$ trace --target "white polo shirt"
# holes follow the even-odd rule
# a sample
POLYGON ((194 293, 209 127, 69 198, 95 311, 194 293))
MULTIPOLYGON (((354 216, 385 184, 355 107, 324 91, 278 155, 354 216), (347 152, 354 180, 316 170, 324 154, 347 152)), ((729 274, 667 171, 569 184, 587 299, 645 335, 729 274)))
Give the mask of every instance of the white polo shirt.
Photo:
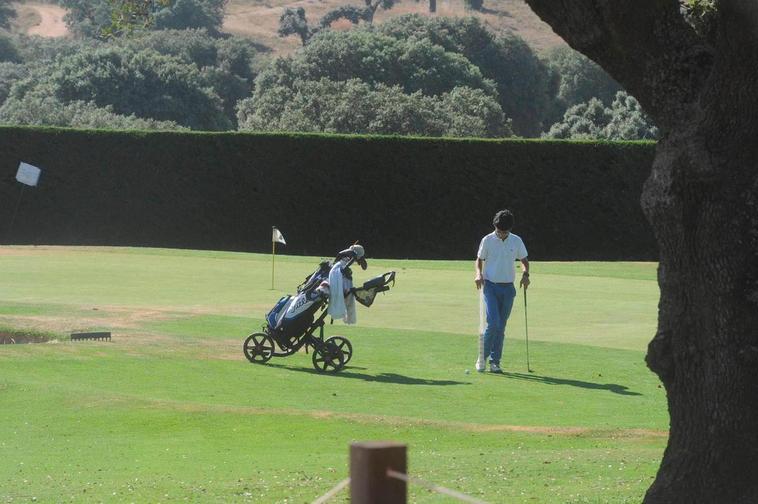
POLYGON ((527 257, 527 251, 522 239, 511 232, 504 241, 497 237, 494 231, 482 238, 477 255, 478 258, 484 261, 483 274, 484 279, 497 283, 510 283, 515 281, 515 261, 523 259, 527 257))

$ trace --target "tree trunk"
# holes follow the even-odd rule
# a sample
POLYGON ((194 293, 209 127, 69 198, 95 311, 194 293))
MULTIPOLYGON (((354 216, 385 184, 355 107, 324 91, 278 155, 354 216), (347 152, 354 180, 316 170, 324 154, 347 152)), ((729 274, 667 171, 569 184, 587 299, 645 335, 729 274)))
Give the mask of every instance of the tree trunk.
POLYGON ((380 1, 369 0, 371 1, 366 1, 366 7, 364 19, 367 24, 372 24, 375 16, 375 12, 376 12, 381 3, 380 1))
POLYGON ((644 498, 647 503, 758 503, 758 141, 758 5, 747 0, 715 0, 719 27, 703 36, 683 22, 677 1, 639 0, 526 0, 571 46, 598 62, 638 100, 663 130, 651 174, 643 190, 642 205, 656 235, 660 253, 658 276, 661 292, 657 333, 648 347, 647 364, 661 379, 667 393, 670 418, 670 436, 657 477, 644 498))
POLYGON ((667 391, 670 417, 670 438, 657 478, 645 497, 648 503, 690 502, 758 502, 758 282, 758 173, 754 148, 757 132, 755 104, 724 95, 755 86, 739 75, 740 71, 722 69, 711 102, 705 95, 699 124, 673 131, 659 143, 653 171, 645 186, 642 203, 658 240, 660 253, 659 280, 661 291, 658 331, 648 348, 647 363, 659 375, 667 391))

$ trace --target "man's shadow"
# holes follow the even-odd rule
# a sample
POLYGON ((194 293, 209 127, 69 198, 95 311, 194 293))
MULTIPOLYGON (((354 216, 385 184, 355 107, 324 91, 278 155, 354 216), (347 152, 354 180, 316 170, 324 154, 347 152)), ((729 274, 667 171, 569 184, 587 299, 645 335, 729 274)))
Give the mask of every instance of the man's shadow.
POLYGON ((358 372, 353 370, 360 369, 366 369, 348 366, 336 373, 326 373, 317 371, 314 369, 288 366, 279 364, 273 364, 269 363, 268 366, 299 372, 323 376, 330 376, 335 378, 360 379, 369 382, 390 383, 404 385, 429 385, 438 386, 461 385, 470 385, 470 382, 464 382, 449 380, 440 380, 417 378, 394 373, 381 373, 374 375, 358 372))
POLYGON ((553 385, 566 385, 588 389, 605 390, 619 395, 640 396, 643 394, 629 390, 628 387, 622 385, 609 383, 603 384, 570 379, 560 378, 530 374, 509 372, 505 372, 500 375, 507 378, 538 382, 553 385))

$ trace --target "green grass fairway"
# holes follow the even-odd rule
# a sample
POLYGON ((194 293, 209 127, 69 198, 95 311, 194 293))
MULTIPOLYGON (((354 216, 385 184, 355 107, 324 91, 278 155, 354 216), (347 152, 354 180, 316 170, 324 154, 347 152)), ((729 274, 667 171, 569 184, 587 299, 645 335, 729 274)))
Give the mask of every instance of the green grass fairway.
MULTIPOLYGON (((645 346, 655 331, 658 295, 654 263, 533 263, 528 302, 531 373, 526 370, 523 295, 519 292, 507 331, 503 375, 475 373, 480 300, 473 284, 473 262, 370 260, 368 271, 355 270, 356 284, 389 270, 397 270, 397 285, 369 309, 359 306, 357 326, 327 325, 327 336, 342 334, 353 342, 354 358, 339 375, 317 374, 305 352, 261 365, 248 364, 241 352, 243 338, 261 327, 264 315, 283 293, 292 293, 321 258, 277 256, 275 289, 271 290, 271 259, 268 255, 155 249, 48 247, 0 247, 0 332, 48 333, 58 341, 40 344, 0 345, 0 497, 0 502, 311 502, 347 476, 349 442, 386 439, 408 442, 410 474, 490 502, 579 503, 640 502, 656 471, 667 439, 668 420, 664 390, 644 363, 645 346), (112 342, 69 342, 68 333, 91 330, 112 331, 112 342)), ((419 487, 409 487, 410 503, 453 502, 419 487)), ((349 502, 345 490, 331 502, 349 502)))

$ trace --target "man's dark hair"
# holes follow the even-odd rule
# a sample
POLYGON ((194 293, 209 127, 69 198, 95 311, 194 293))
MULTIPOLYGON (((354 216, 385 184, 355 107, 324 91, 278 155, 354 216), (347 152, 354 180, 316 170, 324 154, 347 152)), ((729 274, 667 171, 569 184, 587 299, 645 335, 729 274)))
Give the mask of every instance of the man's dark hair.
POLYGON ((505 209, 496 213, 493 219, 493 225, 500 230, 505 231, 510 231, 514 224, 514 216, 509 210, 505 209))

